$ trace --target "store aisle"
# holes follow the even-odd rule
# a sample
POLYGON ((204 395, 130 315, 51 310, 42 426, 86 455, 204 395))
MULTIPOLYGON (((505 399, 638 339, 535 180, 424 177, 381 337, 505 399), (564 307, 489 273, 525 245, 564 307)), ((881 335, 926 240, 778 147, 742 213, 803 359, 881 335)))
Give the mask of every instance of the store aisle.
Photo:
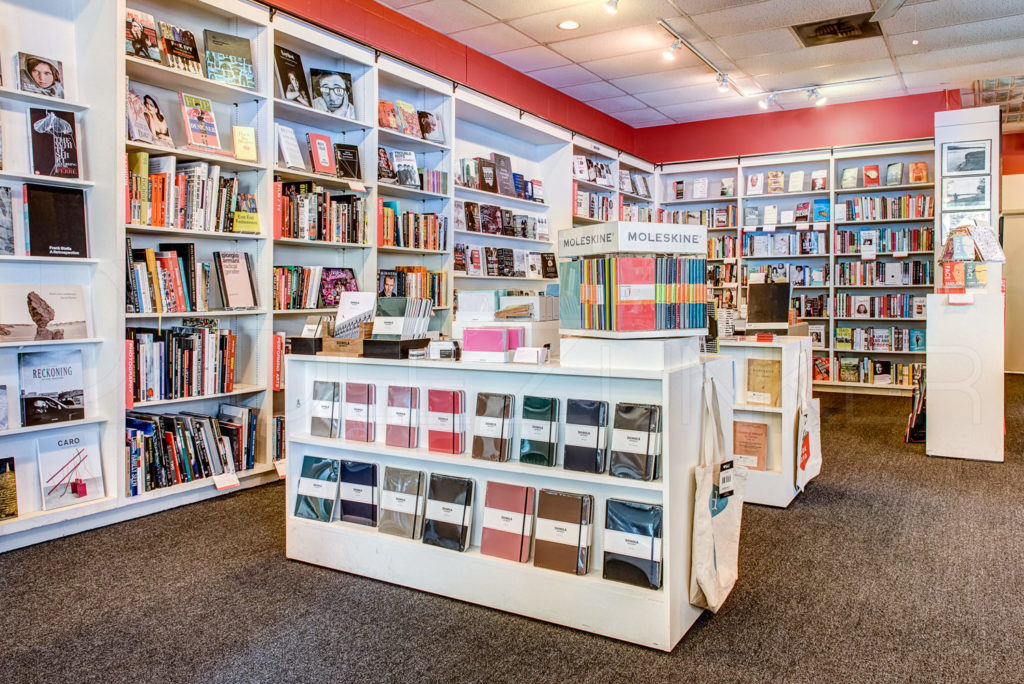
POLYGON ((920 444, 906 448, 900 440, 910 400, 823 395, 825 468, 821 478, 787 510, 746 507, 741 553, 741 581, 719 616, 701 619, 670 655, 284 559, 283 487, 275 485, 0 555, 0 674, 3 681, 310 681, 316 678, 356 681, 598 681, 714 678, 720 680, 962 680, 984 674, 988 681, 1017 679, 1024 666, 1018 638, 1024 628, 1024 457, 1024 379, 1008 381, 1008 463, 998 465, 927 459, 920 444))

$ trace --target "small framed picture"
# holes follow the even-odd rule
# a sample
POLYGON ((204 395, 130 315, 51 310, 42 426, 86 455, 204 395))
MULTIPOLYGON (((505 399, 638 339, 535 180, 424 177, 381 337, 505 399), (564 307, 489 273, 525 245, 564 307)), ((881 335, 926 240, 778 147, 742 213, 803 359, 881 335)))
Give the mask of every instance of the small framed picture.
POLYGON ((955 176, 991 173, 991 140, 980 140, 965 142, 943 143, 942 150, 943 176, 955 176))
POLYGON ((950 211, 962 211, 978 209, 988 209, 990 205, 989 192, 989 176, 957 176, 943 179, 943 195, 942 208, 943 212, 950 211))

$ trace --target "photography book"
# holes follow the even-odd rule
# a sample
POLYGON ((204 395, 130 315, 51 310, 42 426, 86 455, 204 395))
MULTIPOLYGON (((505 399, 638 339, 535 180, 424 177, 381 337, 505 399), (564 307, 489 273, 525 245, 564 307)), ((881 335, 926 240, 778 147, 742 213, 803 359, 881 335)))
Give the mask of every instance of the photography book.
POLYGON ((85 419, 83 361, 81 348, 68 350, 37 352, 23 352, 18 355, 20 391, 21 423, 23 427, 85 419))
POLYGON ((0 342, 15 342, 84 339, 91 335, 86 301, 82 285, 1 283, 0 288, 0 342))
POLYGON ((64 99, 65 95, 63 63, 61 61, 21 52, 17 52, 17 66, 19 73, 19 89, 23 91, 60 99, 64 99))
POLYGON ((313 109, 352 119, 356 118, 356 110, 354 104, 351 75, 347 73, 330 70, 311 68, 310 73, 312 101, 313 109))
POLYGON ((336 143, 333 145, 335 162, 338 177, 347 179, 362 180, 361 166, 358 146, 354 145, 336 143))
POLYGON ((43 510, 52 510, 79 503, 103 498, 105 494, 98 431, 95 425, 59 434, 48 433, 36 440, 36 445, 43 510))
POLYGON ((254 90, 256 86, 250 39, 207 29, 203 32, 206 51, 206 66, 207 78, 214 81, 226 83, 254 90))
POLYGON ((57 110, 30 108, 29 113, 32 165, 33 174, 67 178, 79 178, 78 148, 75 115, 71 112, 57 110))
POLYGON ((284 100, 308 107, 313 106, 301 58, 299 54, 275 44, 274 48, 276 72, 279 87, 281 91, 281 96, 284 100))

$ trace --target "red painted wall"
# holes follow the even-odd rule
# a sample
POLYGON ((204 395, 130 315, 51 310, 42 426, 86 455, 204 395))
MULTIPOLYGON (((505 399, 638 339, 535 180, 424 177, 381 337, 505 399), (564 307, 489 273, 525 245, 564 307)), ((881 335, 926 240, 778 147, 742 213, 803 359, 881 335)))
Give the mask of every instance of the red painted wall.
POLYGON ((1019 174, 1024 174, 1024 133, 1017 133, 1013 134, 1007 134, 1002 136, 1002 171, 1003 175, 1019 174))

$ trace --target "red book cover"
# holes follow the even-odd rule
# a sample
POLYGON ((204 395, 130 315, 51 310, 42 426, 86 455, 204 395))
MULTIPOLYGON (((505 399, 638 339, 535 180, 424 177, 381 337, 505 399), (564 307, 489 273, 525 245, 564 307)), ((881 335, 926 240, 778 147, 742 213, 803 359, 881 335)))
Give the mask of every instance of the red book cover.
POLYGON ((864 185, 865 187, 876 186, 880 186, 879 165, 871 165, 863 167, 864 185))
POLYGON ((333 144, 329 136, 316 133, 307 133, 306 136, 309 154, 314 173, 321 173, 336 176, 336 169, 335 160, 333 152, 333 144))
POLYGON ((480 553, 519 562, 529 561, 533 529, 533 519, 535 492, 534 488, 498 482, 488 481, 486 488, 480 553))
POLYGON ((655 262, 653 258, 645 257, 617 257, 615 261, 616 279, 615 305, 616 309, 617 329, 623 331, 651 330, 655 328, 655 262))
POLYGON ((462 453, 464 448, 463 439, 464 435, 463 428, 464 395, 461 391, 455 390, 428 389, 428 449, 434 452, 452 454, 462 453))
MULTIPOLYGON (((174 433, 168 430, 164 432, 165 443, 166 443, 168 449, 167 454, 176 454, 174 433)), ((182 480, 179 463, 177 458, 172 458, 173 467, 176 480, 175 484, 180 484, 182 480)))
POLYGON ((135 366, 134 340, 127 339, 125 342, 125 404, 126 410, 132 410, 134 406, 135 366))
POLYGON ((273 239, 280 239, 282 235, 283 196, 283 181, 275 181, 273 185, 274 198, 273 215, 273 239))
POLYGON ((224 371, 224 392, 232 392, 234 389, 235 363, 236 341, 236 335, 229 331, 227 338, 227 352, 226 354, 227 360, 224 371))
POLYGON ((283 347, 284 341, 281 335, 275 333, 272 337, 272 390, 277 391, 282 389, 282 384, 281 369, 283 358, 283 347))
POLYGON ((345 417, 345 438, 356 441, 371 442, 375 440, 375 421, 373 409, 375 401, 375 388, 373 384, 347 382, 345 386, 345 405, 344 409, 345 417))
POLYGON ((164 312, 184 312, 184 298, 180 280, 176 252, 155 252, 155 258, 158 268, 158 277, 162 293, 164 297, 164 312))
POLYGON ((411 448, 418 447, 418 424, 419 390, 415 387, 391 385, 388 389, 388 399, 385 441, 387 445, 411 448))

